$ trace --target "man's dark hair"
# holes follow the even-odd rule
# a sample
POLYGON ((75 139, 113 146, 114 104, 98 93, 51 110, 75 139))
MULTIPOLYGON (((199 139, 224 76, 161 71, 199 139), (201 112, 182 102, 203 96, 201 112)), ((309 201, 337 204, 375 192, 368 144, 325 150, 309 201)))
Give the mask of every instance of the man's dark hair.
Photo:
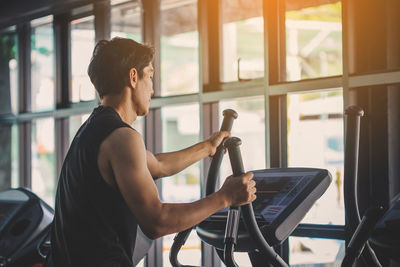
POLYGON ((143 78, 143 70, 153 59, 154 53, 155 51, 153 47, 141 44, 133 40, 116 37, 111 40, 102 40, 97 43, 94 49, 93 54, 88 69, 88 74, 101 99, 104 95, 111 94, 119 94, 129 81, 129 69, 134 68, 137 70, 139 78, 143 78))

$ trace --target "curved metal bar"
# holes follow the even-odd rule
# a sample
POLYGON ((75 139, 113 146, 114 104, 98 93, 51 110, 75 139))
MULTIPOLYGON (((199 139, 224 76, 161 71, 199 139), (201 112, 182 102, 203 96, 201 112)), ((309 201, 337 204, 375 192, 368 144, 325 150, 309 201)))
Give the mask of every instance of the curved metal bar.
MULTIPOLYGON (((266 256, 271 264, 275 266, 284 267, 288 267, 288 265, 269 245, 263 236, 257 224, 251 202, 250 204, 245 205, 241 206, 243 217, 246 228, 250 235, 256 243, 259 250, 261 250, 266 256)), ((231 137, 225 141, 225 145, 228 149, 231 164, 234 176, 238 176, 245 173, 242 159, 240 150, 241 140, 236 137, 231 137)))
MULTIPOLYGON (((206 195, 209 195, 215 192, 216 183, 218 179, 218 174, 224 153, 223 141, 218 147, 212 159, 209 170, 206 182, 206 195)), ((170 262, 173 267, 185 267, 185 265, 181 265, 178 260, 177 256, 181 248, 185 243, 192 229, 190 228, 177 234, 174 239, 169 256, 170 262)), ((231 109, 227 109, 223 111, 224 118, 220 130, 221 131, 231 131, 234 119, 236 119, 238 116, 237 112, 231 109)))

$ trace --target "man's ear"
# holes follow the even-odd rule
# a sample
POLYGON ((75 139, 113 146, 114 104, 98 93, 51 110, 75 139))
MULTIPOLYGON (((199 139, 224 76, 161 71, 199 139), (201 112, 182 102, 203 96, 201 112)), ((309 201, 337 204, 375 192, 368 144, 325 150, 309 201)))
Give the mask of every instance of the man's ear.
POLYGON ((133 88, 135 88, 137 83, 138 75, 137 70, 135 68, 131 68, 129 71, 129 85, 133 88))

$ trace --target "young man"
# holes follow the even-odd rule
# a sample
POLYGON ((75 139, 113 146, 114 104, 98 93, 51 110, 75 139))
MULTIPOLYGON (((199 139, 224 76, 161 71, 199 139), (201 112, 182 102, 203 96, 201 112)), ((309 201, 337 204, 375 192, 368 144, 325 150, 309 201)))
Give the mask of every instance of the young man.
POLYGON ((154 49, 129 39, 115 38, 110 41, 100 41, 95 47, 88 71, 91 80, 100 96, 101 103, 78 131, 72 143, 63 165, 57 189, 55 215, 51 233, 52 250, 47 262, 47 266, 65 267, 94 266, 99 267, 132 266, 132 257, 138 223, 146 235, 153 239, 184 230, 197 224, 215 212, 228 206, 245 204, 255 200, 255 184, 250 173, 237 177, 228 177, 219 191, 203 199, 190 203, 173 204, 160 202, 154 179, 174 174, 205 157, 214 155, 217 147, 229 133, 225 132, 215 133, 207 140, 180 151, 155 155, 147 151, 139 133, 130 127, 137 117, 146 115, 149 110, 150 100, 153 93, 152 80, 154 71, 152 65, 154 49))

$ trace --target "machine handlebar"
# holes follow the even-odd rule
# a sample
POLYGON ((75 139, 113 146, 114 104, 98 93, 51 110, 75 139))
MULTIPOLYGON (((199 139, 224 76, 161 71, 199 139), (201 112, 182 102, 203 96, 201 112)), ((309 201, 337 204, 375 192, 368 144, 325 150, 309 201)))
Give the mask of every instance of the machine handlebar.
MULTIPOLYGON (((248 232, 257 245, 258 249, 262 251, 267 257, 271 264, 275 266, 284 267, 288 267, 287 263, 279 256, 267 242, 263 236, 257 224, 251 202, 240 207, 245 225, 248 232)), ((238 176, 244 174, 244 170, 242 158, 240 150, 240 146, 242 143, 240 139, 236 137, 230 137, 225 142, 225 146, 228 150, 230 160, 233 173, 234 176, 238 176)), ((230 252, 224 252, 225 256, 230 256, 230 252)), ((225 248, 227 246, 225 243, 225 248)))
MULTIPOLYGON (((218 178, 218 174, 224 153, 223 141, 218 147, 211 161, 209 170, 206 182, 206 196, 211 194, 215 192, 215 189, 218 178)), ((177 258, 178 253, 181 248, 185 243, 192 229, 192 228, 187 229, 187 230, 180 232, 175 236, 173 245, 172 245, 169 257, 171 263, 173 267, 184 267, 187 265, 181 265, 177 258)), ((224 118, 220 130, 221 131, 231 131, 232 127, 234 121, 238 116, 237 112, 231 109, 227 109, 223 111, 224 118)))
MULTIPOLYGON (((220 167, 224 154, 224 147, 222 142, 218 147, 211 161, 209 170, 206 182, 206 196, 207 196, 215 192, 216 188, 216 184, 218 179, 218 175, 220 167)), ((231 109, 227 109, 223 111, 224 118, 220 130, 221 131, 231 131, 233 122, 238 116, 237 112, 231 109)))

